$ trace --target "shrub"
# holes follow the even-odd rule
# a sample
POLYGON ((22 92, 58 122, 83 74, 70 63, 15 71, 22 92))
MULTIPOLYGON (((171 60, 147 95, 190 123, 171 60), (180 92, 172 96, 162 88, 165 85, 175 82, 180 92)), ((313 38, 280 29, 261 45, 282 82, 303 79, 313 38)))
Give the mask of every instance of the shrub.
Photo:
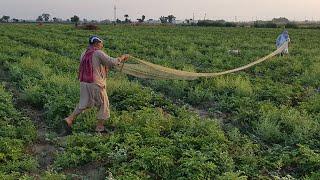
POLYGON ((201 20, 199 21, 198 21, 197 25, 200 26, 207 26, 222 27, 237 27, 237 24, 232 22, 227 22, 223 20, 211 21, 213 20, 201 20))
POLYGON ((310 149, 308 146, 302 145, 298 145, 299 147, 299 157, 297 158, 300 158, 298 162, 299 168, 305 172, 317 172, 320 168, 320 153, 319 151, 310 149))
POLYGON ((253 27, 258 28, 276 28, 279 26, 275 23, 271 22, 262 22, 256 21, 255 23, 254 21, 253 27))
POLYGON ((267 142, 280 143, 280 142, 292 145, 292 144, 305 142, 314 136, 317 131, 320 125, 311 118, 306 112, 300 112, 297 110, 292 108, 282 107, 278 109, 271 105, 262 105, 260 110, 261 116, 256 126, 258 135, 259 133, 263 139, 267 142))
POLYGON ((288 23, 285 25, 286 30, 287 29, 289 28, 294 29, 298 29, 299 27, 296 23, 292 22, 288 23))

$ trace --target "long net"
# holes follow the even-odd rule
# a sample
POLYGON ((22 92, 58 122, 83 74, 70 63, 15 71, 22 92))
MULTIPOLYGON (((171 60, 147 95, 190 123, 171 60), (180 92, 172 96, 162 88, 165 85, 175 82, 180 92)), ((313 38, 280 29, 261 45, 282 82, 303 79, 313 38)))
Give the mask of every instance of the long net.
POLYGON ((287 46, 288 41, 279 48, 273 52, 268 55, 250 63, 246 65, 233 69, 221 72, 211 73, 198 73, 178 70, 154 64, 140 59, 132 56, 130 56, 130 60, 126 63, 120 64, 116 69, 126 74, 145 79, 161 79, 166 80, 170 79, 177 80, 194 80, 203 77, 207 77, 207 78, 220 76, 244 70, 261 63, 281 53, 287 46))

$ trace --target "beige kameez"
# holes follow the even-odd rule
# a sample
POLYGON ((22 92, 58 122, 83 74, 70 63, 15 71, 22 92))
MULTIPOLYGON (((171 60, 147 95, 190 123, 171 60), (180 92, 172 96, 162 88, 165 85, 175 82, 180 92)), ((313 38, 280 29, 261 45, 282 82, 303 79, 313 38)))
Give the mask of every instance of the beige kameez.
MULTIPOLYGON (((92 60, 93 70, 93 74, 94 82, 92 83, 80 82, 80 99, 79 103, 75 109, 73 114, 77 115, 81 113, 86 109, 94 107, 98 108, 98 112, 97 117, 98 120, 106 120, 110 117, 109 102, 106 90, 106 80, 108 71, 114 66, 120 64, 120 62, 117 58, 113 58, 109 56, 102 51, 98 50, 94 52, 92 60)), ((85 53, 84 51, 81 56, 80 61, 81 61, 85 53)))

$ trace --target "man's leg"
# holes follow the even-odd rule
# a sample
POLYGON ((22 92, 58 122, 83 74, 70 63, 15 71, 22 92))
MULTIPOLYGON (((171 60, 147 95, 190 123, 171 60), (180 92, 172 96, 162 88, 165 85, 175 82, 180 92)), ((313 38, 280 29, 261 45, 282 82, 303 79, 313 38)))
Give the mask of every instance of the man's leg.
POLYGON ((97 116, 98 122, 96 127, 96 131, 105 131, 105 124, 106 120, 108 120, 110 116, 109 103, 108 97, 106 93, 105 89, 101 89, 100 94, 102 100, 103 100, 101 104, 98 108, 99 111, 98 112, 97 116))
POLYGON ((74 111, 73 111, 71 115, 70 115, 66 118, 65 119, 65 120, 67 123, 69 127, 71 127, 73 123, 79 114, 80 114, 87 109, 80 109, 78 104, 77 106, 74 111))
POLYGON ((106 121, 109 119, 110 115, 109 111, 109 107, 108 102, 106 106, 106 104, 104 104, 99 107, 98 108, 99 112, 98 110, 97 118, 98 122, 97 121, 96 131, 105 131, 105 126, 104 126, 106 121))

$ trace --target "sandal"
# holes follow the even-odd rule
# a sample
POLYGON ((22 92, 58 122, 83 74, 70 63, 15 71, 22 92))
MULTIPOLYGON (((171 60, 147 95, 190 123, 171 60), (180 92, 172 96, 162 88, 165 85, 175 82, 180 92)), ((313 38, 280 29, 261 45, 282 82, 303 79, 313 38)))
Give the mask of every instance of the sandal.
POLYGON ((61 134, 59 135, 64 136, 71 135, 72 133, 72 129, 67 122, 65 118, 62 122, 63 125, 61 134))
POLYGON ((95 132, 98 133, 110 133, 104 126, 102 127, 96 127, 95 132))

